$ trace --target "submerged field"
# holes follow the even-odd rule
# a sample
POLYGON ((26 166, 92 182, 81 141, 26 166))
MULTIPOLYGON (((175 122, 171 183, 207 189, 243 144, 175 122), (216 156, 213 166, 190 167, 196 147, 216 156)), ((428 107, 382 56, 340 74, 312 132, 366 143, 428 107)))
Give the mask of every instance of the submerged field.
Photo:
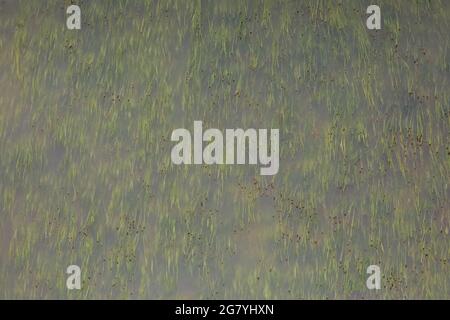
POLYGON ((70 1, 0 1, 0 8, 0 298, 256 298, 449 299, 450 293, 450 1, 377 1, 382 11, 382 31, 368 31, 366 25, 368 1, 80 1, 82 30, 67 30, 65 11, 70 1), (178 127, 192 130, 193 120, 202 120, 204 128, 280 128, 280 169, 276 176, 261 176, 257 165, 178 166, 171 164, 171 132, 178 127), (381 267, 382 289, 374 292, 366 289, 366 268, 373 263, 381 267), (75 263, 82 269, 82 291, 66 289, 66 268, 75 263))

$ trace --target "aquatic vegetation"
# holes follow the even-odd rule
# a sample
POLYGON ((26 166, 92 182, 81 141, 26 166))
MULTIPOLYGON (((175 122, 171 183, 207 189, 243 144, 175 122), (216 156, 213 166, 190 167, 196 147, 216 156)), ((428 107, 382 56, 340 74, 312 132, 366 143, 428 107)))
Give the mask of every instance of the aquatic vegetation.
POLYGON ((0 3, 0 298, 286 298, 449 298, 450 289, 450 186, 450 32, 450 1, 379 1, 383 17, 383 30, 367 31, 365 24, 367 3, 359 1, 304 0, 224 1, 137 1, 115 0, 79 1, 82 11, 82 30, 66 30, 65 23, 67 1, 6 1, 0 3), (261 176, 256 165, 177 166, 171 163, 172 130, 189 127, 198 119, 208 128, 280 128, 280 169, 274 176, 261 176), (370 291, 365 287, 366 267, 372 264, 381 265, 383 290, 370 291), (82 269, 82 290, 66 290, 66 267, 75 263, 82 269))

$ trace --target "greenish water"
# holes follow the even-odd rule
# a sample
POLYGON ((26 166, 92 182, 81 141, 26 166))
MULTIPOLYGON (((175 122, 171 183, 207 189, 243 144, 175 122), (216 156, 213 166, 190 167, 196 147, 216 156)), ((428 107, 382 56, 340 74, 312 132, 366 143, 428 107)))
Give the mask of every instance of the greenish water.
POLYGON ((146 298, 256 298, 449 299, 450 157, 450 3, 446 1, 379 1, 383 22, 381 31, 368 31, 365 25, 368 1, 168 1, 80 1, 82 30, 66 30, 66 1, 10 1, 0 1, 0 298, 146 298), (276 176, 259 176, 259 166, 174 166, 170 159, 172 130, 183 127, 192 130, 193 120, 202 120, 205 128, 280 128, 280 169, 276 176), (82 291, 66 289, 66 268, 75 263, 82 269, 82 291), (367 266, 380 265, 382 290, 371 291, 366 288, 367 266))

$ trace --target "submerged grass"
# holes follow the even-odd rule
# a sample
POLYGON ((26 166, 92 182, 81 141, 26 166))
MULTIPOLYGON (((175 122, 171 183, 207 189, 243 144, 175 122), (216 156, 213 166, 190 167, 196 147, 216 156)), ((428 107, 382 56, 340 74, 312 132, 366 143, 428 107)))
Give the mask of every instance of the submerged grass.
POLYGON ((450 160, 450 53, 449 49, 450 5, 447 1, 381 1, 383 30, 369 32, 365 27, 367 1, 105 1, 79 1, 82 11, 82 31, 69 31, 65 27, 67 1, 4 1, 0 3, 0 225, 0 298, 10 298, 449 298, 450 160), (191 127, 194 120, 202 120, 206 128, 280 128, 281 171, 275 177, 261 177, 254 166, 173 166, 170 161, 170 133, 177 127, 191 127), (365 288, 366 267, 375 263, 381 266, 383 289, 373 293, 365 288), (65 284, 67 265, 78 264, 82 269, 83 291, 67 291, 65 284))

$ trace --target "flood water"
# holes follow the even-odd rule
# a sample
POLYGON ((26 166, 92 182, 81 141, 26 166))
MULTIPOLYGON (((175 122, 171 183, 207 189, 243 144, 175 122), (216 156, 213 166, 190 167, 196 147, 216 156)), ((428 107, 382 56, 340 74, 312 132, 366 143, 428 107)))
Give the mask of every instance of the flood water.
POLYGON ((404 299, 445 299, 449 297, 450 159, 450 2, 380 1, 382 30, 367 30, 366 1, 158 1, 81 1, 81 30, 67 30, 65 4, 60 1, 0 1, 0 298, 113 299, 242 299, 404 299), (203 121, 203 129, 280 129, 280 169, 275 176, 260 176, 260 165, 172 165, 170 133, 180 127, 191 131, 194 120, 203 121), (66 267, 75 264, 82 268, 82 290, 66 289, 66 267), (367 266, 380 265, 382 289, 373 291, 366 288, 367 266))

